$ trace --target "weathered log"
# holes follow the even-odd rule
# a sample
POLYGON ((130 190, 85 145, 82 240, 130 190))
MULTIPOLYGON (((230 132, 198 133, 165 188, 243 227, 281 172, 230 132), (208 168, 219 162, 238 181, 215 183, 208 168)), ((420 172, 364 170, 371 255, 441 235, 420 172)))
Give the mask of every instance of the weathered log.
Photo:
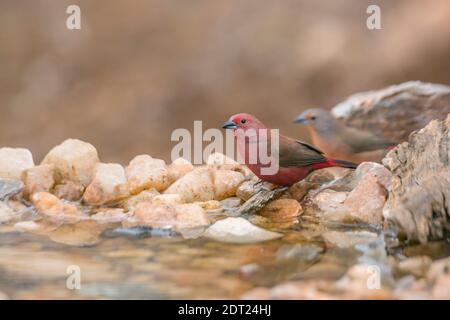
POLYGON ((450 168, 449 164, 450 156, 450 114, 444 121, 431 121, 425 128, 412 134, 407 142, 403 143, 393 150, 383 159, 383 163, 393 174, 388 200, 384 208, 384 214, 386 219, 391 222, 400 234, 405 234, 409 240, 418 240, 423 243, 432 240, 442 239, 450 233, 450 168))
POLYGON ((332 111, 334 116, 341 119, 348 125, 373 132, 391 141, 395 141, 400 142, 407 141, 409 134, 424 127, 432 120, 444 120, 450 112, 450 87, 440 84, 423 83, 418 81, 410 81, 398 85, 394 85, 377 91, 371 91, 354 94, 344 101, 335 106, 332 111))
POLYGON ((281 188, 283 187, 271 190, 267 190, 263 188, 261 188, 249 199, 237 210, 235 214, 238 215, 248 214, 252 214, 256 213, 265 207, 271 201, 276 199, 282 195, 282 193, 288 188, 281 188))

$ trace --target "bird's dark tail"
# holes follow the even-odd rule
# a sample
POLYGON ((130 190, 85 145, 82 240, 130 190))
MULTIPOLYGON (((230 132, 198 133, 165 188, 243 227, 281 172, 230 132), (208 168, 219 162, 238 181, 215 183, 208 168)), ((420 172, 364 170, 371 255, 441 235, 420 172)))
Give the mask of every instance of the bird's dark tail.
POLYGON ((329 163, 333 166, 348 168, 356 169, 358 165, 358 164, 353 163, 348 161, 335 159, 328 159, 329 163))

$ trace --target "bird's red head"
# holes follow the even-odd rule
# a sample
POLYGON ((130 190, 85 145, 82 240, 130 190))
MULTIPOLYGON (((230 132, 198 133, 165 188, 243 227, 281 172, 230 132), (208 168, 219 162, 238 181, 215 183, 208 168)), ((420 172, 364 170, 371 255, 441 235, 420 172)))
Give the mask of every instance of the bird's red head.
POLYGON ((232 116, 230 118, 227 122, 224 123, 223 128, 226 129, 234 129, 232 130, 240 129, 245 130, 243 131, 250 129, 262 129, 266 128, 264 124, 261 122, 255 117, 249 114, 245 113, 240 113, 232 116))

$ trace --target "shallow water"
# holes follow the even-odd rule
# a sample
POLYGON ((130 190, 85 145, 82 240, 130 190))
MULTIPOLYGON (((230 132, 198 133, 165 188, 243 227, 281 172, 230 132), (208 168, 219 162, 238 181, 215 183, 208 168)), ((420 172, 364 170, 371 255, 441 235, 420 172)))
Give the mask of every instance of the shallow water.
MULTIPOLYGON (((167 231, 152 231, 148 229, 133 229, 126 232, 115 224, 101 225, 84 222, 72 225, 42 227, 37 234, 19 231, 14 226, 0 225, 0 292, 13 299, 80 299, 85 298, 108 299, 206 299, 239 298, 250 289, 261 286, 270 287, 290 280, 315 279, 338 280, 350 267, 368 255, 364 245, 382 240, 373 233, 365 232, 355 235, 350 233, 342 239, 342 228, 324 238, 325 227, 311 225, 301 221, 266 225, 270 229, 284 234, 280 239, 250 244, 234 244, 218 242, 201 237, 196 239, 187 239, 167 231), (81 273, 81 290, 67 289, 67 268, 72 265, 79 266, 81 273), (339 249, 334 238, 340 238, 339 249)), ((442 243, 432 249, 409 249, 411 255, 422 254, 424 250, 432 253, 436 258, 450 254, 448 244, 442 243)), ((385 263, 383 254, 374 258, 379 263, 385 263)))

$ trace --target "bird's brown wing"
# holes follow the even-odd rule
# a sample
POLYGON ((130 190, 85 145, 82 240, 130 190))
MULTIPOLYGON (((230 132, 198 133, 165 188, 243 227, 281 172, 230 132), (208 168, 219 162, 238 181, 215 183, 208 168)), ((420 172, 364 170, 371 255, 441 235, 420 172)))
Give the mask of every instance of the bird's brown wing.
POLYGON ((280 137, 279 162, 280 167, 293 167, 306 166, 326 161, 322 151, 313 146, 299 140, 289 139, 285 141, 280 137))
POLYGON ((395 146, 397 144, 380 137, 379 137, 371 133, 353 128, 348 127, 341 131, 340 137, 344 143, 345 143, 350 147, 352 152, 357 153, 378 150, 387 148, 391 146, 395 146))

